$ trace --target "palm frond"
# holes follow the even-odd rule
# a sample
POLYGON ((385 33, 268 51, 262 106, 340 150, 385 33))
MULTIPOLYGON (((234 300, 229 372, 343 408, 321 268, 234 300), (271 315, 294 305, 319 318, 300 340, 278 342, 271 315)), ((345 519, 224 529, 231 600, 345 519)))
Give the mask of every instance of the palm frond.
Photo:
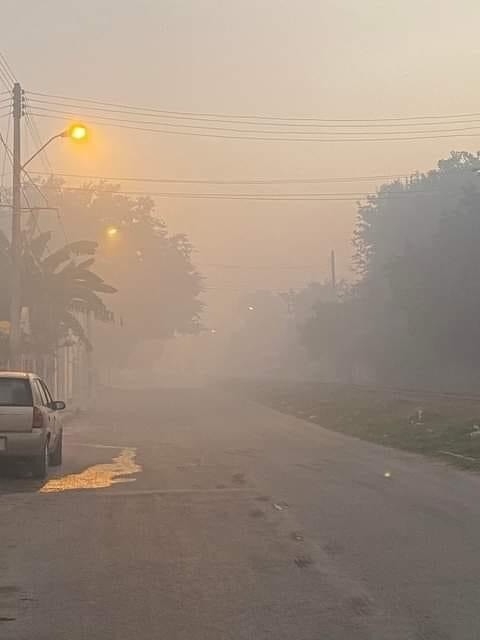
POLYGON ((98 246, 97 242, 84 240, 70 243, 66 245, 49 256, 45 258, 42 262, 44 269, 51 272, 55 272, 62 264, 71 260, 72 256, 90 255, 94 255, 98 246))

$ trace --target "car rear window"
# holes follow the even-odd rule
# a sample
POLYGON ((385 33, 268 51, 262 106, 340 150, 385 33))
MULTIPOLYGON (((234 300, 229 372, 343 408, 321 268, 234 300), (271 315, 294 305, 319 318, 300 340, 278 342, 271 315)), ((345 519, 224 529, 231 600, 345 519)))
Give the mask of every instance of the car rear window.
POLYGON ((33 404, 32 394, 30 384, 27 379, 7 378, 0 378, 0 406, 32 406, 33 404))

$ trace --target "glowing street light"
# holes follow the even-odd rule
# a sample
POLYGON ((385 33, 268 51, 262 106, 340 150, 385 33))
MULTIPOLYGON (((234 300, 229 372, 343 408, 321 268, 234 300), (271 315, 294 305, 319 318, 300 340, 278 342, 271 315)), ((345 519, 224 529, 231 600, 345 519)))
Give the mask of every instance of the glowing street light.
POLYGON ((75 141, 83 141, 87 139, 88 135, 88 130, 86 126, 80 123, 75 123, 70 126, 63 134, 64 137, 68 137, 75 141))
POLYGON ((118 232, 118 228, 114 226, 108 226, 106 230, 106 234, 109 238, 113 238, 117 236, 119 231, 118 232))
POLYGON ((29 159, 20 166, 20 170, 23 171, 27 165, 31 163, 33 159, 37 157, 50 143, 59 138, 65 138, 67 137, 76 142, 80 142, 85 141, 88 137, 88 130, 85 125, 77 123, 72 125, 67 129, 59 133, 54 135, 45 142, 29 159))

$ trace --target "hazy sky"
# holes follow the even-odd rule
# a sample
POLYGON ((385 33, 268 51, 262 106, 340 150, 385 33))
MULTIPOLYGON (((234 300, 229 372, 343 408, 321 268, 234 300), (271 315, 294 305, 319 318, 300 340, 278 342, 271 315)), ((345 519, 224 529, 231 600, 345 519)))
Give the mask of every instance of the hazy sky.
MULTIPOLYGON (((480 2, 473 0, 405 0, 401 2, 369 0, 215 0, 81 0, 52 0, 32 1, 2 0, 2 49, 26 89, 172 110, 329 118, 373 118, 480 112, 479 49, 480 2)), ((453 149, 477 150, 478 137, 381 143, 309 143, 224 140, 162 135, 97 126, 89 150, 78 153, 62 143, 49 153, 55 170, 83 173, 186 178, 315 178, 403 173, 429 168, 453 149)), ((158 208, 173 230, 186 231, 199 249, 198 262, 281 266, 312 265, 311 270, 209 271, 212 286, 241 287, 258 277, 259 284, 283 287, 325 275, 329 249, 337 249, 341 268, 348 266, 355 202, 254 203, 250 202, 161 200, 158 208)), ((276 187, 281 191, 365 191, 365 183, 276 187)), ((43 136, 57 131, 66 121, 38 120, 43 136)))

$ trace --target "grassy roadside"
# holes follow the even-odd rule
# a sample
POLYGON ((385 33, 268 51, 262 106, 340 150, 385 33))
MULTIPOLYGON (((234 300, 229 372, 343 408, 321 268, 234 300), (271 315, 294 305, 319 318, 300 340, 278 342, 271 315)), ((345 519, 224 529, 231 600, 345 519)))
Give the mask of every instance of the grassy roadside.
POLYGON ((433 394, 426 392, 399 391, 320 383, 302 383, 262 381, 251 382, 241 381, 231 382, 230 387, 273 408, 318 424, 326 428, 373 442, 430 456, 440 457, 464 468, 480 471, 480 429, 473 425, 480 425, 480 398, 433 394))

